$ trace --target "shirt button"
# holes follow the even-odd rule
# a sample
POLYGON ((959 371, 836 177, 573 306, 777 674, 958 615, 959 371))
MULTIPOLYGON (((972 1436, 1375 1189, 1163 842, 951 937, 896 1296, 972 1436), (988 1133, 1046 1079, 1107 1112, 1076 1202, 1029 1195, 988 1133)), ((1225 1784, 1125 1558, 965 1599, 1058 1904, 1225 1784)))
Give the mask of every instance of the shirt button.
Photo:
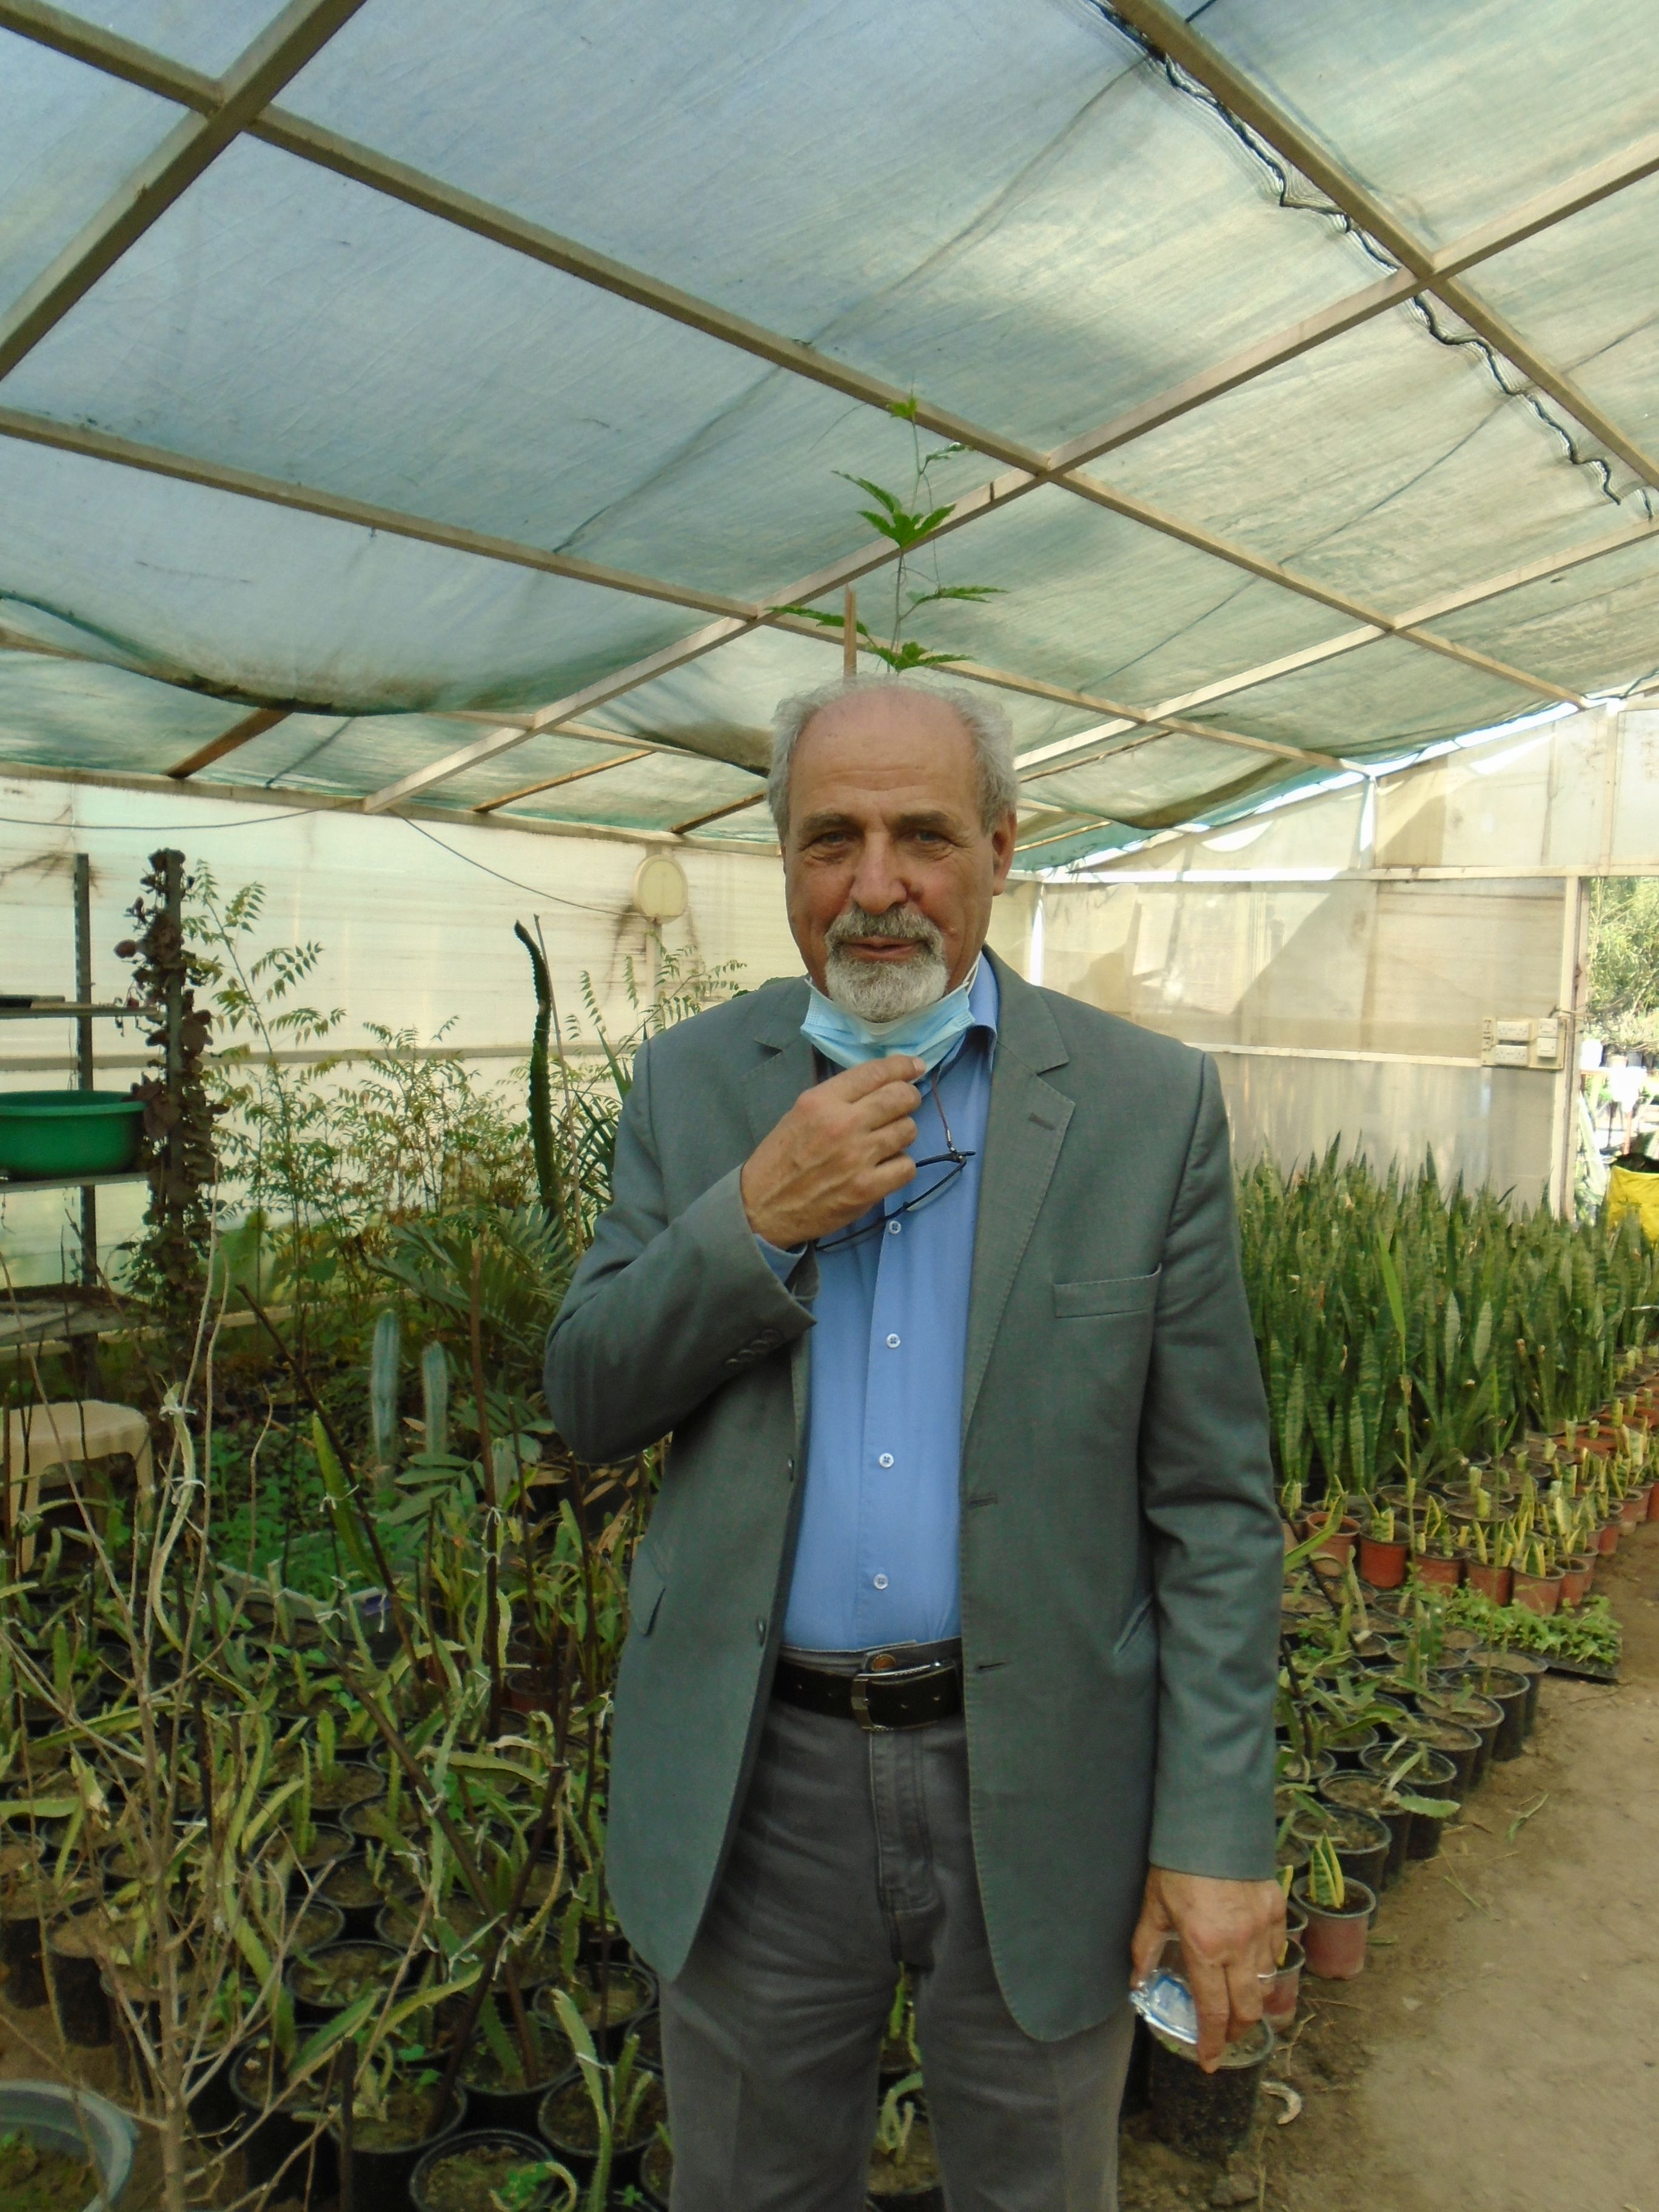
POLYGON ((768 1624, 764 1617, 757 1617, 754 1622, 757 1642, 763 1645, 766 1640, 768 1624))
POLYGON ((899 1348, 901 1342, 901 1338, 897 1334, 890 1334, 886 1337, 886 1344, 889 1348, 899 1348))
POLYGON ((878 1590, 885 1590, 889 1585, 889 1579, 885 1574, 877 1574, 873 1578, 873 1587, 878 1590))
POLYGON ((890 1453, 885 1453, 879 1455, 878 1465, 884 1469, 890 1469, 894 1464, 894 1455, 890 1453))
POLYGON ((897 1219, 889 1221, 888 1229, 888 1234, 896 1236, 901 1233, 902 1224, 897 1219))

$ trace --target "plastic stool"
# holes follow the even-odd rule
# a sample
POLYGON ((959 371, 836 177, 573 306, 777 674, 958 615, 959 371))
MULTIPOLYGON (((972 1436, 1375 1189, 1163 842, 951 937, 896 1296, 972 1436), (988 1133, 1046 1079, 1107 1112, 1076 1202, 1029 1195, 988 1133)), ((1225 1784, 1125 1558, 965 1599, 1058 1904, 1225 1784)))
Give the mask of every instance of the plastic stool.
MULTIPOLYGON (((8 1417, 7 1462, 9 1472, 7 1486, 8 1526, 15 1529, 20 1519, 38 1512, 42 1475, 47 1469, 126 1452, 134 1459, 136 1486, 140 1498, 148 1498, 153 1487, 153 1457, 148 1422, 137 1408, 106 1401, 88 1401, 40 1404, 12 1411, 8 1417)), ((33 1537, 24 1538, 19 1564, 25 1569, 33 1562, 33 1537)))

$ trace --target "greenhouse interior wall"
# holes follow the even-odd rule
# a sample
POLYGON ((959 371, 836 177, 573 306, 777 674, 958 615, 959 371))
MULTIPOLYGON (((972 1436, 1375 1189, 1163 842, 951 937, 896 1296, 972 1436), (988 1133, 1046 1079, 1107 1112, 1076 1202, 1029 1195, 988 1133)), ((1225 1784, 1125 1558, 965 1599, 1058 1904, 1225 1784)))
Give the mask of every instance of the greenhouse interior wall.
MULTIPOLYGON (((1659 710, 1637 707, 1567 714, 1456 746, 1394 775, 1353 778, 1230 825, 1158 839, 1115 866, 1012 883, 997 907, 991 943, 1022 974, 1215 1054, 1241 1161, 1267 1151, 1287 1169, 1337 1141, 1382 1167, 1433 1157, 1441 1173, 1559 1205, 1571 1185, 1587 879, 1659 870, 1659 710), (1556 1066, 1485 1065, 1482 1024, 1559 1024, 1556 1066)), ((493 1082, 516 1084, 528 1053, 534 999, 514 920, 540 927, 567 1040, 595 1049, 585 978, 613 1036, 634 1025, 628 989, 650 988, 653 931, 634 898, 637 872, 650 854, 671 852, 685 875, 686 911, 660 931, 667 949, 736 969, 742 985, 799 971, 775 856, 642 836, 588 835, 177 795, 115 779, 70 781, 14 772, 0 781, 0 923, 8 983, 71 992, 73 856, 91 855, 94 997, 123 996, 126 970, 114 955, 147 854, 168 843, 209 872, 222 896, 257 881, 266 896, 256 945, 315 940, 322 955, 307 994, 316 1006, 345 1009, 337 1042, 290 1058, 372 1049, 368 1024, 411 1034, 417 1049, 453 1048, 493 1082)), ((17 1283, 66 1279, 77 1257, 73 1191, 0 1194, 0 1259, 17 1283)), ((69 1022, 9 1025, 0 1035, 0 1088, 55 1087, 70 1079, 75 1039, 69 1022)), ((136 1024, 103 1024, 97 1039, 100 1084, 125 1091, 146 1056, 136 1024)), ((141 1218, 143 1187, 131 1183, 100 1194, 100 1257, 110 1266, 141 1218)))

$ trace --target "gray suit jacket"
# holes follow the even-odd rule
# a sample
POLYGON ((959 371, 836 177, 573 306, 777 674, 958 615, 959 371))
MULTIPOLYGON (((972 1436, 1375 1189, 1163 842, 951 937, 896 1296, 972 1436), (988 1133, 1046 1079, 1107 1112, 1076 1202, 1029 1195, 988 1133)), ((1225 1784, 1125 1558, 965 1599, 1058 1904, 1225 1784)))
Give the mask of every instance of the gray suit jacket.
MULTIPOLYGON (((1237 1255, 1225 1118, 1213 1065, 1180 1044, 1026 983, 998 961, 1001 1008, 975 1246, 964 1386, 960 1572, 974 1844, 994 1956, 1006 2001, 1027 2033, 1056 2039, 1101 2020, 1121 2001, 1146 1866, 1253 1879, 1273 1874, 1273 1702, 1282 1557, 1262 1395, 1237 1255)), ((684 1965, 720 1870, 757 1742, 787 1594, 800 1492, 814 1280, 810 1261, 787 1290, 761 1256, 743 1212, 738 1176, 745 1157, 815 1077, 800 980, 773 983, 653 1037, 639 1057, 617 1142, 613 1198, 550 1336, 545 1395, 566 1441, 590 1462, 614 1460, 672 1431, 659 1496, 632 1570, 632 1619, 617 1686, 607 1858, 616 1905, 635 1946, 667 1978, 684 1965)))

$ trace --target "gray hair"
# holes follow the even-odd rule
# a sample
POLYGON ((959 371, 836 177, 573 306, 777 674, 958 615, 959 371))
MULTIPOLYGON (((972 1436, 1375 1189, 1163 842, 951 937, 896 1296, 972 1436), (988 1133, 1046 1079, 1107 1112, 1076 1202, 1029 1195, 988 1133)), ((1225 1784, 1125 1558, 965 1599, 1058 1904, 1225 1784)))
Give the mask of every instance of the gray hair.
POLYGON ((981 826, 988 834, 1018 802, 1012 724, 1001 704, 957 684, 921 683, 896 674, 841 680, 782 700, 775 711, 767 797, 781 840, 787 836, 791 768, 795 749, 807 725, 816 714, 844 698, 884 690, 937 701, 947 706, 961 722, 973 745, 978 775, 981 826))

